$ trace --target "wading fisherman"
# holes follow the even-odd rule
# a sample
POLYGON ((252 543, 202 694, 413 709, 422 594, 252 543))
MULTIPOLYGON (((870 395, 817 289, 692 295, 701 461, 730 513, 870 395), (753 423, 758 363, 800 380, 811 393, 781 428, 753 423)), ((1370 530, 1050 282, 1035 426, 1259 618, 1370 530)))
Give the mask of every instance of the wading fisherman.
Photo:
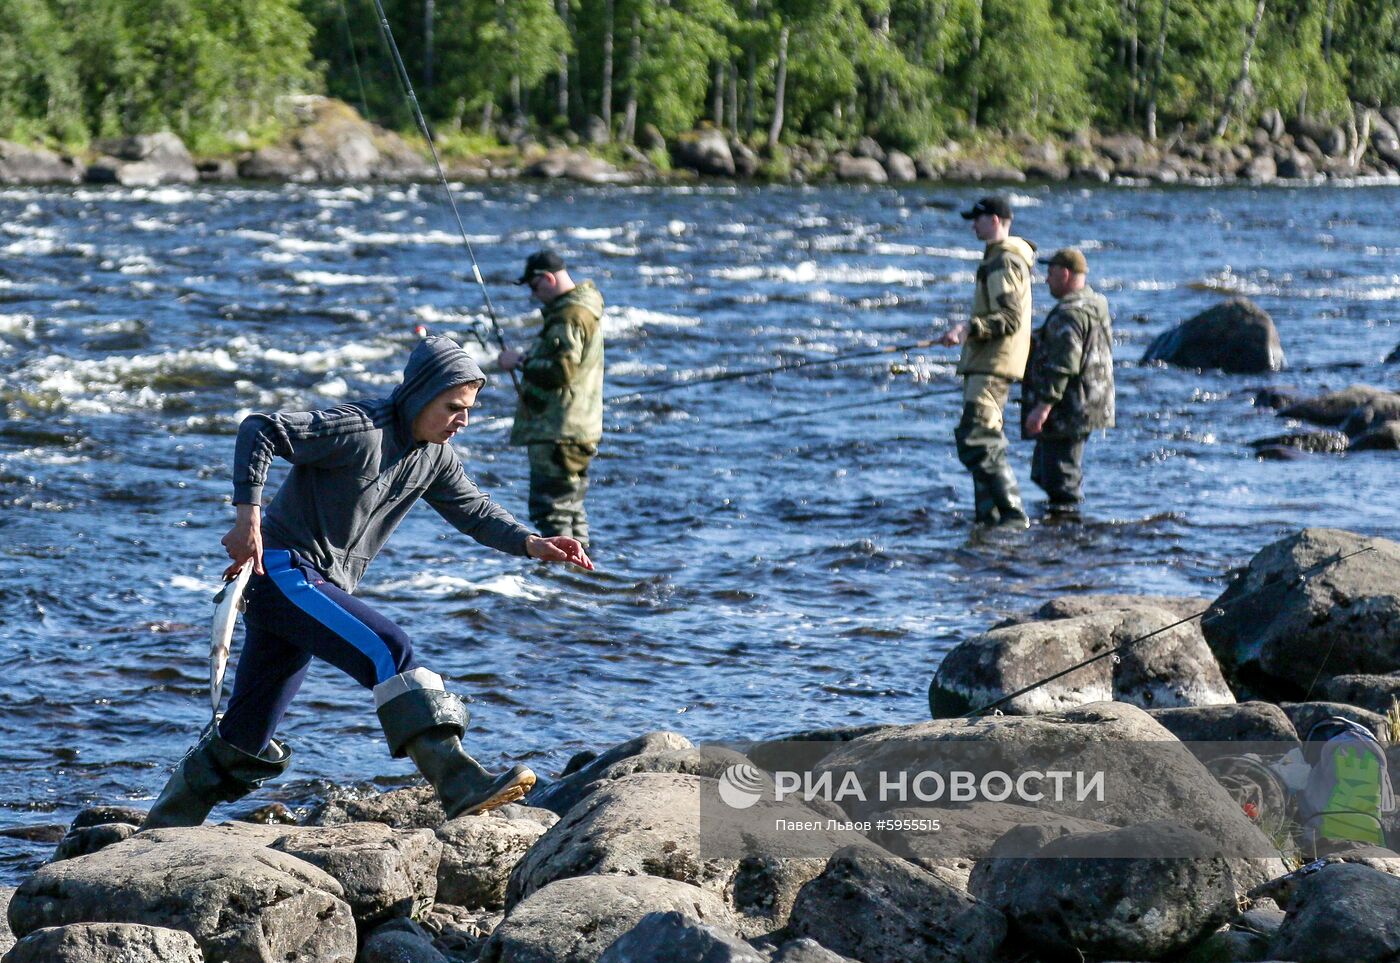
POLYGON ((224 576, 228 579, 250 558, 255 567, 246 592, 246 637, 226 714, 179 763, 142 827, 200 825, 216 803, 237 800, 287 768, 291 751, 273 737, 314 656, 333 664, 370 691, 393 757, 408 755, 434 788, 448 816, 484 811, 521 797, 533 787, 535 775, 522 765, 494 778, 462 749, 468 714, 457 697, 445 691, 441 677, 418 664, 408 637, 399 627, 351 594, 366 568, 405 515, 421 497, 460 532, 499 552, 593 567, 576 539, 534 535, 470 482, 449 440, 464 426, 485 378, 476 363, 451 339, 431 336, 418 344, 408 360, 403 381, 388 398, 341 405, 327 410, 250 415, 241 425, 235 447, 234 482, 235 525, 222 541, 232 562, 224 576), (293 465, 263 518, 261 512, 263 487, 274 455, 293 465))
POLYGON ((1032 461, 1031 480, 1047 493, 1050 514, 1074 514, 1081 504, 1082 458, 1090 432, 1115 426, 1115 389, 1113 371, 1111 315, 1106 299, 1087 285, 1087 260, 1079 249, 1065 247, 1046 260, 1048 289, 1058 302, 1033 336, 1030 358, 1022 391, 1023 437, 1036 440, 1032 461))
POLYGON ((978 524, 1025 529, 1028 525, 1016 479, 1007 457, 1008 444, 1002 428, 1011 384, 1023 378, 1029 351, 1032 320, 1031 267, 1034 262, 1034 245, 1010 234, 1013 211, 1007 198, 991 195, 980 199, 960 216, 971 221, 974 234, 987 245, 976 275, 973 308, 970 321, 957 323, 940 337, 944 346, 964 345, 957 370, 964 380, 962 415, 954 433, 959 460, 968 468, 974 481, 975 519, 978 524))
POLYGON ((592 281, 574 283, 560 254, 544 249, 529 256, 517 285, 528 285, 531 295, 542 304, 543 326, 527 352, 504 349, 497 360, 505 372, 520 368, 522 383, 510 444, 527 447, 530 472, 529 513, 532 522, 543 535, 570 535, 587 548, 590 530, 583 501, 588 487, 588 469, 601 441, 604 350, 601 322, 604 304, 601 293, 592 281))

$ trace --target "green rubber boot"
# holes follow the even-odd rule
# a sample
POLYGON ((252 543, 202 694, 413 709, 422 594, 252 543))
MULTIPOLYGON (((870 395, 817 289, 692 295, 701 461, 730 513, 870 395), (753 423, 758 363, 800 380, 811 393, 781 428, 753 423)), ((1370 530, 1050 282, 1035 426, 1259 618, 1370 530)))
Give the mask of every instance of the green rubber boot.
POLYGON ((395 677, 375 688, 376 698, 398 691, 376 709, 394 757, 408 756, 433 787, 449 820, 460 815, 475 815, 521 799, 533 788, 537 778, 529 768, 517 765, 501 775, 493 777, 464 750, 460 741, 466 730, 469 715, 459 699, 441 688, 440 677, 421 669, 395 677), (433 679, 439 687, 430 687, 433 679))
POLYGON ((292 754, 290 748, 274 739, 261 755, 251 755, 235 747, 219 736, 216 728, 212 728, 179 763, 142 824, 141 829, 200 826, 217 803, 235 801, 247 795, 269 780, 284 773, 290 764, 292 754))

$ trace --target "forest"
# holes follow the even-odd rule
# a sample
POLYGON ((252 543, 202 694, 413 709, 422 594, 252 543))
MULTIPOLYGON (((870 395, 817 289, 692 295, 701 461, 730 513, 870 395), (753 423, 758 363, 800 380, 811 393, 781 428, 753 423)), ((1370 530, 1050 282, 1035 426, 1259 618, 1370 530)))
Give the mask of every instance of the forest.
POLYGON ((1088 128, 1135 133, 1152 140, 1182 135, 1239 138, 1263 111, 1342 122, 1360 108, 1400 104, 1400 5, 1391 0, 817 0, 377 0, 214 0, 6 0, 0 7, 0 139, 77 149, 104 137, 171 129, 199 152, 257 143, 276 136, 286 93, 310 92, 340 97, 383 126, 406 131, 413 119, 380 19, 380 9, 429 121, 440 132, 504 141, 518 131, 586 135, 591 142, 629 143, 646 134, 669 137, 707 121, 760 148, 805 139, 839 143, 865 136, 906 151, 948 140, 1009 134, 1060 135, 1088 128))

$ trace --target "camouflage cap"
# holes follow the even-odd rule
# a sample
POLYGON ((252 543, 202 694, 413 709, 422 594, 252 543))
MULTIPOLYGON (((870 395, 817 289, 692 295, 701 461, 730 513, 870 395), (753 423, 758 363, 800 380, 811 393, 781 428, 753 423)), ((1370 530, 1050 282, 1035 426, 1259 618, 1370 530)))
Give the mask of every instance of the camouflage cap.
POLYGON ((1061 248, 1048 258, 1042 258, 1040 263, 1047 266, 1059 266, 1067 268, 1073 274, 1088 274, 1087 260, 1078 248, 1061 248))

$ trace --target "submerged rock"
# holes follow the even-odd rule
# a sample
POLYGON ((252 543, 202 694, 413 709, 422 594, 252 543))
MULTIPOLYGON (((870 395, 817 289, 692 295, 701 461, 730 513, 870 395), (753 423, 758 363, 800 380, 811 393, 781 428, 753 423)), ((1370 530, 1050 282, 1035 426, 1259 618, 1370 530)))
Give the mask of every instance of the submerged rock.
POLYGON ((1184 368, 1218 369, 1230 373, 1256 373, 1282 370, 1285 362, 1277 330, 1269 315, 1247 298, 1234 298, 1201 313, 1157 337, 1148 348, 1142 359, 1142 363, 1161 362, 1184 368))
POLYGON ((1281 408, 1278 413, 1281 417, 1297 419, 1329 427, 1341 427, 1357 409, 1370 407, 1378 411, 1394 408, 1400 412, 1400 396, 1387 390, 1365 385, 1353 385, 1344 390, 1327 393, 1298 401, 1281 408))
POLYGON ((1311 453, 1338 453, 1346 451, 1351 443, 1347 435, 1339 431, 1319 431, 1294 433, 1268 437, 1251 441, 1248 444, 1257 451, 1267 448, 1288 448, 1311 453))
POLYGON ((1400 543, 1333 529, 1311 528, 1275 542, 1261 550, 1214 603, 1221 611, 1204 620, 1204 634, 1229 674, 1245 686, 1272 700, 1304 697, 1317 679, 1346 674, 1384 674, 1400 670, 1400 543), (1370 550, 1314 572, 1304 580, 1302 575, 1327 560, 1364 549, 1370 550))
POLYGON ((1351 450, 1400 450, 1400 420, 1383 422, 1352 440, 1351 445, 1351 450))

